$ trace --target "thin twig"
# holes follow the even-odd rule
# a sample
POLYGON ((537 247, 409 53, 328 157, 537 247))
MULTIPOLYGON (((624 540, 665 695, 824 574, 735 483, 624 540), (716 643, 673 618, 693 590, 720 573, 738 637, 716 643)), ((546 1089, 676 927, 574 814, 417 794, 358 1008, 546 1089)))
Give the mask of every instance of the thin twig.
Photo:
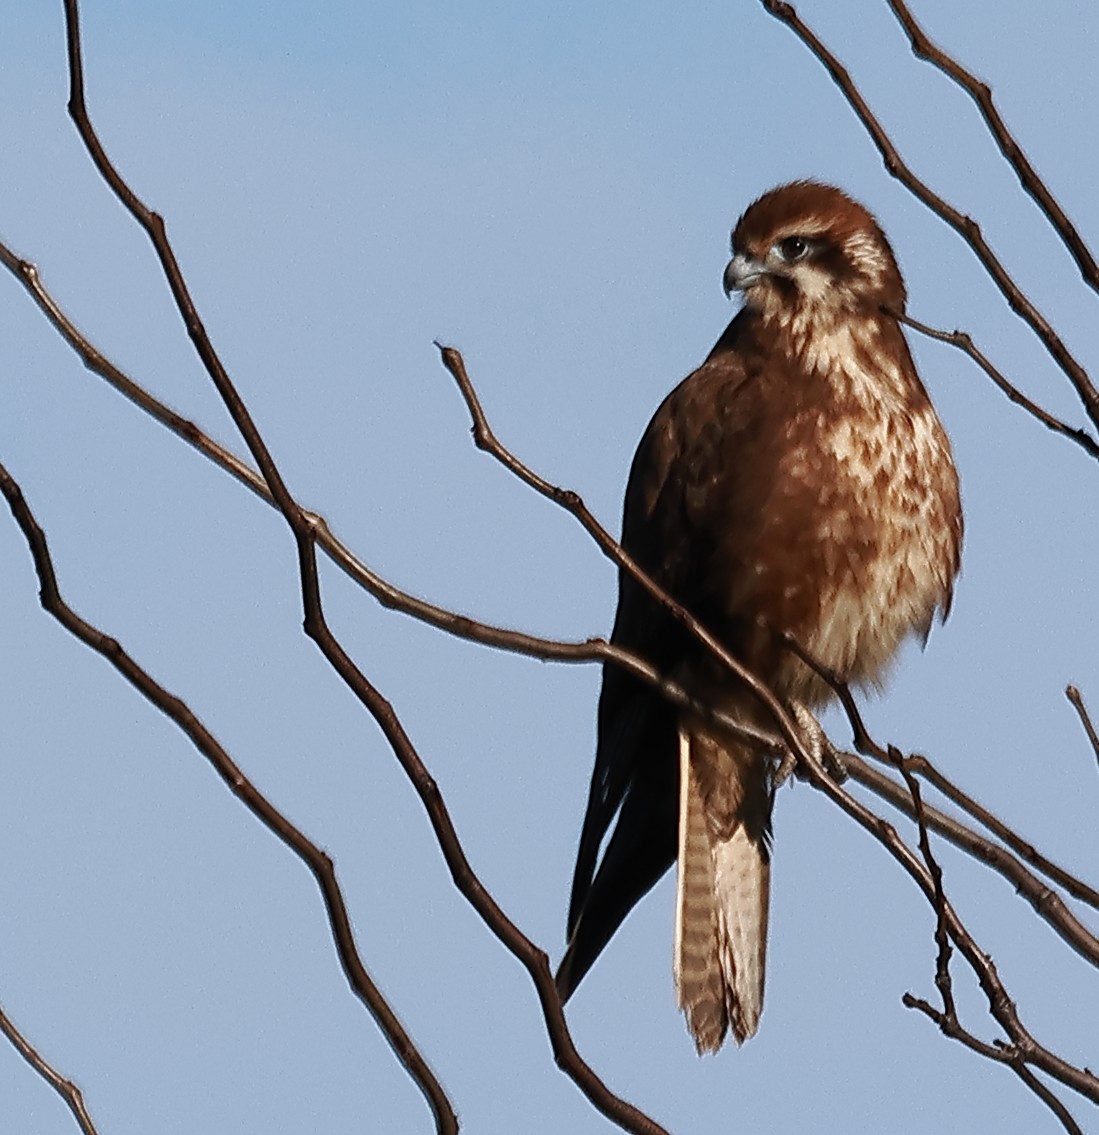
POLYGON ((956 1009, 949 966, 952 949, 947 928, 946 899, 941 866, 932 853, 928 831, 927 819, 918 780, 908 769, 902 754, 891 745, 889 752, 891 762, 904 778, 913 806, 918 829, 918 838, 921 854, 934 883, 936 923, 935 936, 937 951, 935 981, 943 1001, 944 1012, 956 1018, 956 1009))
POLYGON ((997 109, 989 86, 930 40, 902 0, 886 0, 908 36, 913 53, 916 57, 933 65, 968 93, 978 107, 988 129, 1005 159, 1018 176, 1022 188, 1036 203, 1066 247, 1076 264, 1084 281, 1094 290, 1099 292, 1099 267, 1082 237, 1033 166, 997 109))
POLYGON ((186 703, 163 687, 127 653, 119 642, 80 617, 61 597, 45 534, 39 526, 20 488, 4 466, 0 463, 0 490, 26 539, 39 581, 41 606, 68 631, 108 661, 142 695, 184 732, 247 809, 306 864, 321 890, 339 958, 352 990, 372 1015, 394 1051, 431 1106, 439 1135, 456 1135, 458 1129, 456 1115, 444 1091, 388 1003, 367 972, 358 951, 345 902, 332 859, 262 795, 186 703))
MULTIPOLYGON (((1048 858, 941 773, 928 758, 915 754, 904 758, 907 768, 922 776, 953 803, 1005 843, 1021 859, 1062 887, 1075 898, 1099 910, 1099 892, 1048 858)), ((782 636, 786 645, 829 686, 840 702, 848 718, 857 751, 888 766, 893 766, 891 750, 877 742, 868 732, 849 685, 836 673, 811 656, 791 634, 782 636)), ((1099 940, 1087 933, 1087 948, 1081 949, 1082 938, 1075 928, 1063 937, 1086 957, 1099 963, 1099 940)), ((1059 899, 1044 887, 1041 894, 1028 895, 1041 916, 1051 906, 1064 908, 1059 899)), ((984 853, 974 851, 978 858, 986 858, 984 853)))
POLYGON ((925 1000, 906 992, 902 997, 902 1003, 908 1008, 916 1010, 926 1016, 936 1024, 945 1035, 960 1042, 975 1052, 998 1063, 1007 1064, 1011 1063, 1011 1057, 1003 1045, 994 1045, 981 1040, 962 1026, 956 1017, 937 1009, 925 1000))
POLYGON ((0 1006, 0 1030, 34 1071, 60 1095, 72 1113, 84 1135, 99 1135, 88 1112, 80 1089, 75 1083, 59 1074, 24 1037, 4 1010, 0 1006))
POLYGON ((1070 426, 1044 409, 1024 394, 1004 376, 975 344, 969 334, 960 330, 946 331, 932 327, 900 312, 889 310, 889 314, 902 323, 928 337, 951 345, 967 354, 1011 401, 1025 410, 1046 427, 1076 443, 1091 457, 1099 459, 1099 443, 1085 430, 1070 426))
POLYGON ((1083 1130, 1077 1123, 1065 1105, 1026 1065, 1022 1060, 1017 1059, 1012 1062, 1013 1069, 1024 1083, 1054 1114, 1069 1135, 1084 1135, 1083 1130))
POLYGON ((919 1011, 937 1025, 944 1035, 961 1043, 971 1050, 988 1059, 1009 1067, 1016 1072, 1027 1086, 1054 1114, 1069 1135, 1083 1135, 1083 1131, 1077 1124, 1063 1103, 1030 1071, 1018 1050, 1013 1046, 1002 1043, 990 1044, 981 1040, 962 1026, 956 1017, 936 1009, 926 1001, 907 992, 901 999, 906 1007, 919 1011))
MULTIPOLYGON (((924 807, 925 820, 931 830, 998 874, 1011 884, 1020 897, 1024 898, 1040 918, 1073 950, 1092 965, 1099 967, 1099 939, 1076 918, 1060 896, 1046 883, 1028 870, 1018 858, 999 845, 925 802, 924 807)), ((837 757, 846 775, 911 818, 916 818, 910 795, 885 773, 853 754, 838 752, 837 757)))
POLYGON ((847 71, 835 55, 801 19, 793 6, 783 0, 760 0, 764 9, 791 29, 824 66, 879 150, 886 169, 929 209, 960 234, 974 252, 1012 311, 1024 321, 1038 337, 1051 357, 1073 385, 1091 422, 1099 428, 1099 393, 1084 368, 1074 357, 1046 319, 1019 287, 986 241, 978 223, 944 200, 909 168, 847 71))
POLYGON ((906 762, 913 771, 930 783, 953 803, 1005 843, 1016 855, 1062 888, 1073 897, 1095 909, 1099 909, 1099 892, 1042 854, 1029 842, 951 781, 925 756, 917 753, 906 757, 906 762))
POLYGON ((1081 693, 1075 685, 1069 685, 1066 689, 1066 696, 1076 711, 1098 762, 1099 760, 1099 734, 1087 710, 1081 693))
POLYGON ((1093 1102, 1099 1103, 1099 1079, 1086 1069, 1076 1068, 1038 1043, 1023 1025, 991 958, 981 950, 949 902, 938 903, 933 880, 926 868, 899 837, 891 825, 863 806, 829 777, 823 767, 810 753, 805 763, 812 771, 811 783, 830 797, 847 814, 882 843, 915 882, 933 908, 942 910, 946 929, 951 939, 975 975, 987 999, 990 1013, 1003 1029, 1024 1060, 1093 1102))
POLYGON ((499 441, 491 427, 466 369, 462 355, 457 349, 436 342, 444 366, 454 380, 470 414, 474 444, 539 494, 565 510, 577 520, 607 558, 624 570, 673 618, 686 628, 701 645, 747 688, 772 717, 785 743, 796 756, 804 758, 806 753, 802 737, 787 709, 764 682, 746 667, 688 610, 648 575, 590 511, 578 493, 552 484, 527 466, 499 441))

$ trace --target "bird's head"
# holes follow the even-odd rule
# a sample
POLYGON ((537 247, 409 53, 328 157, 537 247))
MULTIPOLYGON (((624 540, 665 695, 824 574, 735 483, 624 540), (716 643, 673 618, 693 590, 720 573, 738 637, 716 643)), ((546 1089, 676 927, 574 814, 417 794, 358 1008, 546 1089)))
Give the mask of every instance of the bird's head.
POLYGON ((883 232, 870 212, 837 188, 809 181, 799 181, 773 189, 750 206, 739 220, 732 234, 733 258, 725 269, 724 284, 727 295, 736 289, 744 293, 746 306, 761 313, 766 320, 796 321, 800 325, 840 314, 877 314, 882 307, 903 312, 906 291, 893 253, 883 232))

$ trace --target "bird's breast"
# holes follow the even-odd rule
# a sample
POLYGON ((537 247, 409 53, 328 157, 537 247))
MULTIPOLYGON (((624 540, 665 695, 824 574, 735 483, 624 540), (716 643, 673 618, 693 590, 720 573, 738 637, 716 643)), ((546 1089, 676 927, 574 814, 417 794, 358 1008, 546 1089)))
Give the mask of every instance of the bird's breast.
MULTIPOLYGON (((961 532, 957 480, 946 434, 926 396, 906 402, 874 388, 858 396, 805 409, 791 417, 774 466, 746 579, 748 593, 736 605, 755 614, 758 645, 763 652, 766 627, 790 632, 818 662, 855 683, 878 681, 903 639, 911 633, 926 636, 936 612, 948 609, 961 532)), ((825 692, 788 653, 768 667, 772 681, 782 693, 816 702, 825 692)))

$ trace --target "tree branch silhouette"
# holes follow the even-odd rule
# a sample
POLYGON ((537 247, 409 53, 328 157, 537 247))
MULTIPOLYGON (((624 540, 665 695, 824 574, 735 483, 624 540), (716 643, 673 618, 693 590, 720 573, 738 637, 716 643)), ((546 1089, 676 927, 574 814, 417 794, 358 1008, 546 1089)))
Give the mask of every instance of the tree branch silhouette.
POLYGON ((1040 406, 1028 397, 1001 372, 975 344, 970 334, 962 330, 945 331, 930 326, 904 313, 891 310, 890 314, 900 322, 929 338, 946 343, 960 350, 973 360, 1008 398, 1049 429, 1080 446, 1090 457, 1099 459, 1099 443, 1084 429, 1070 426, 1040 406))
POLYGON ((1073 258, 1085 283, 1099 293, 1099 266, 1083 238, 1028 159, 1024 150, 1009 128, 995 105, 991 88, 955 59, 930 40, 903 0, 887 0, 888 5, 908 36, 913 53, 918 58, 928 62, 946 75, 971 97, 978 108, 985 124, 1005 160, 1015 172, 1023 189, 1036 203, 1073 258))
MULTIPOLYGON (((634 1106, 614 1095, 580 1056, 570 1036, 546 956, 505 915, 469 865, 440 792, 390 704, 353 661, 327 625, 320 593, 315 534, 309 519, 291 495, 272 456, 211 341, 192 298, 166 232, 164 219, 144 204, 113 165, 97 136, 86 106, 77 0, 65 0, 66 30, 70 84, 69 113, 99 174, 150 239, 191 342, 257 465, 271 495, 290 528, 296 546, 304 616, 303 628, 354 696, 376 721, 424 806, 456 885, 504 946, 526 966, 537 989, 555 1058, 597 1109, 624 1128, 639 1135, 665 1135, 660 1126, 634 1106)), ((416 1074, 417 1083, 427 1092, 426 1066, 416 1074)), ((457 1130, 457 1119, 447 1120, 447 1130, 457 1130)), ((430 1093, 433 1107, 441 1111, 435 1092, 430 1093)))
POLYGON ((100 1135, 87 1110, 80 1088, 72 1081, 64 1077, 44 1059, 34 1046, 25 1038, 5 1011, 0 1006, 0 1031, 33 1070, 55 1090, 68 1107, 84 1135, 100 1135))
POLYGON ((1066 688, 1066 695, 1078 715, 1097 760, 1099 760, 1099 734, 1087 710, 1081 693, 1077 687, 1071 685, 1066 688))

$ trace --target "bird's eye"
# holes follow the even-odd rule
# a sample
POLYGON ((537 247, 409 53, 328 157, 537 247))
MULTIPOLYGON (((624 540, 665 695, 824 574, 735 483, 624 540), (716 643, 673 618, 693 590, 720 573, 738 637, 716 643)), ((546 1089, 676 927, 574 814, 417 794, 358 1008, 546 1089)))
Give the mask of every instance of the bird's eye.
POLYGON ((783 239, 775 245, 775 250, 781 259, 788 262, 795 262, 805 257, 810 250, 810 244, 804 237, 794 235, 783 239))

